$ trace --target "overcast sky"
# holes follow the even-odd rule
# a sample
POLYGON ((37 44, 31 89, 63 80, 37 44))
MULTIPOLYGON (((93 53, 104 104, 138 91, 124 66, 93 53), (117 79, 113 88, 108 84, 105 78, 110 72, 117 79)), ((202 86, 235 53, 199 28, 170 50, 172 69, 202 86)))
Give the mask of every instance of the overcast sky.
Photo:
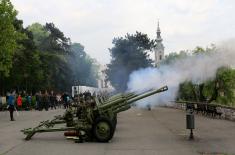
POLYGON ((112 47, 112 38, 119 36, 123 36, 127 33, 133 33, 137 30, 148 34, 150 38, 154 39, 156 37, 157 21, 159 18, 160 22, 160 26, 166 53, 172 52, 176 52, 183 49, 192 49, 198 45, 205 46, 235 37, 235 0, 46 0, 11 0, 17 10, 19 11, 18 18, 23 19, 25 26, 37 22, 44 24, 47 22, 53 22, 66 36, 71 38, 72 42, 78 42, 84 45, 87 53, 92 57, 97 59, 100 63, 105 64, 110 62, 110 55, 108 49, 112 47))

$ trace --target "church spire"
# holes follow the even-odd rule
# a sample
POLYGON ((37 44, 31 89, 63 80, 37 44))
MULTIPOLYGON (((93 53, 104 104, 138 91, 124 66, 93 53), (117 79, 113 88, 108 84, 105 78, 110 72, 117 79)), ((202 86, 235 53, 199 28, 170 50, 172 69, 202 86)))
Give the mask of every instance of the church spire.
POLYGON ((161 33, 159 23, 159 19, 158 21, 157 34, 156 42, 157 41, 158 42, 162 42, 161 33))
POLYGON ((158 24, 157 31, 159 31, 160 33, 159 21, 158 19, 158 24))
POLYGON ((164 58, 164 45, 162 43, 161 33, 159 24, 159 20, 158 23, 157 28, 157 32, 156 32, 157 34, 155 42, 156 42, 154 50, 155 52, 155 66, 158 67, 159 67, 160 63, 164 58))

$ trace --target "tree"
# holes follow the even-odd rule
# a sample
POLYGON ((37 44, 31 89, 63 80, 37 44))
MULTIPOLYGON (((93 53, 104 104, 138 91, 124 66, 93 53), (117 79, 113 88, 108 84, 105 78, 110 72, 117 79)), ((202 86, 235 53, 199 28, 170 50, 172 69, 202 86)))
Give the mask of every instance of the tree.
POLYGON ((70 52, 70 44, 71 46, 70 38, 65 37, 62 31, 61 31, 52 23, 46 23, 46 25, 44 27, 46 34, 50 34, 47 37, 42 40, 41 44, 39 44, 39 49, 43 51, 48 51, 53 52, 60 53, 64 54, 70 52))
POLYGON ((183 59, 191 55, 189 53, 188 51, 181 51, 178 53, 174 52, 170 53, 164 57, 166 58, 162 60, 164 61, 161 62, 162 65, 166 64, 170 64, 181 59, 183 59))
POLYGON ((69 38, 65 37, 62 31, 61 31, 52 23, 48 23, 44 26, 38 23, 33 24, 24 29, 23 25, 23 21, 16 18, 16 12, 10 2, 6 0, 0 0, 0 34, 1 32, 0 41, 0 89, 3 94, 7 90, 15 89, 19 91, 25 90, 28 92, 34 92, 45 89, 51 89, 61 91, 70 91, 71 87, 74 83, 74 79, 78 79, 80 84, 92 86, 98 85, 96 81, 98 74, 97 72, 98 68, 97 62, 86 54, 82 45, 77 43, 72 46, 69 38), (71 47, 73 47, 73 51, 71 51, 71 47))
POLYGON ((149 57, 148 51, 152 49, 154 45, 154 41, 149 39, 147 35, 140 32, 136 32, 136 33, 132 35, 128 34, 123 38, 114 38, 112 43, 115 45, 110 49, 109 50, 111 54, 112 59, 110 64, 108 64, 108 68, 106 71, 107 77, 108 79, 118 92, 119 91, 125 91, 127 88, 127 83, 129 79, 129 76, 133 71, 138 69, 147 67, 152 66, 152 61, 149 57))
POLYGON ((98 72, 97 72, 99 67, 98 66, 96 61, 88 56, 85 52, 84 50, 84 46, 83 46, 79 43, 73 43, 71 47, 71 54, 69 58, 69 65, 72 70, 73 78, 73 83, 81 85, 95 86, 96 88, 97 84, 98 72))
POLYGON ((28 29, 31 33, 32 31, 33 37, 33 39, 36 46, 39 47, 39 46, 43 41, 44 40, 49 36, 49 33, 44 29, 43 25, 42 25, 39 23, 33 23, 33 24, 27 27, 27 31, 28 29))
POLYGON ((48 89, 51 89, 63 91, 70 91, 72 85, 78 83, 83 85, 96 86, 97 84, 97 70, 95 60, 91 58, 85 53, 84 48, 81 44, 77 43, 72 44, 69 38, 65 37, 62 31, 61 31, 52 23, 48 23, 44 26, 38 23, 36 23, 26 28, 31 31, 34 37, 34 41, 36 45, 38 50, 40 51, 39 54, 42 65, 44 75, 43 86, 48 89))
POLYGON ((0 45, 0 75, 1 77, 5 76, 9 76, 9 73, 12 66, 12 60, 15 50, 17 47, 17 40, 20 39, 20 34, 16 32, 14 25, 14 21, 16 17, 17 13, 10 1, 11 0, 0 0, 0 45))
POLYGON ((179 100, 183 100, 198 101, 197 92, 195 88, 195 85, 190 81, 186 81, 182 83, 179 86, 178 95, 177 99, 179 100))
MULTIPOLYGON (((194 84, 190 81, 186 81, 180 84, 177 98, 180 100, 189 100, 205 102, 204 101, 211 103, 212 102, 216 102, 221 104, 232 105, 232 107, 235 100, 235 70, 231 68, 228 66, 223 66, 219 68, 218 67, 215 78, 213 79, 208 80, 200 84, 194 84)), ((191 52, 193 53, 189 55, 191 56, 204 55, 212 54, 215 50, 216 49, 215 45, 210 45, 212 46, 205 49, 201 47, 197 47, 191 52)), ((173 53, 174 57, 169 56, 170 60, 176 60, 180 59, 179 54, 174 54, 173 53)), ((167 62, 171 62, 169 61, 167 60, 167 62)))
POLYGON ((4 85, 6 82, 5 88, 9 90, 14 88, 18 90, 27 90, 31 91, 33 90, 37 90, 43 77, 43 73, 41 67, 41 62, 39 58, 39 53, 37 50, 33 40, 33 36, 31 32, 26 29, 23 28, 23 21, 21 20, 16 19, 14 20, 14 24, 15 30, 19 33, 24 34, 24 38, 21 38, 23 39, 17 41, 18 48, 15 51, 13 57, 13 66, 10 71, 9 76, 4 79, 4 85))
POLYGON ((30 26, 29 25, 27 29, 32 32, 35 44, 40 52, 39 51, 39 56, 40 60, 42 63, 43 72, 44 76, 42 84, 43 85, 45 89, 52 89, 57 90, 66 91, 70 90, 71 84, 71 69, 68 64, 68 60, 67 58, 69 55, 71 50, 70 49, 71 46, 70 39, 64 36, 63 32, 58 29, 53 23, 48 23, 44 26, 38 23, 35 23, 30 26))
POLYGON ((235 101, 235 70, 230 68, 231 67, 222 67, 217 70, 217 71, 215 79, 210 81, 207 81, 204 88, 203 92, 210 102, 214 101, 220 103, 228 105, 231 104, 232 106, 235 101))
POLYGON ((216 51, 216 46, 213 44, 210 45, 210 46, 205 49, 203 47, 197 46, 192 52, 193 55, 204 54, 210 54, 216 51))

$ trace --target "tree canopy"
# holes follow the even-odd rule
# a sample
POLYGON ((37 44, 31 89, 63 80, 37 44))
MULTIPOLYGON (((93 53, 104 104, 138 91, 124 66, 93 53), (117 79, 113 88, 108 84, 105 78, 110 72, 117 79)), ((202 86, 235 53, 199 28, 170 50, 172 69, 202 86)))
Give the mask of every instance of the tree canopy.
POLYGON ((18 91, 22 91, 25 90, 29 92, 35 92, 41 90, 71 91, 71 86, 77 84, 82 85, 97 86, 98 67, 98 63, 88 55, 86 53, 83 46, 79 43, 72 43, 69 37, 66 37, 63 32, 52 23, 47 23, 43 25, 39 23, 34 23, 25 28, 24 28, 22 20, 17 19, 17 12, 9 0, 0 0, 0 75, 0 92, 2 93, 14 89, 18 91))
POLYGON ((136 32, 136 33, 132 35, 128 34, 124 37, 116 38, 113 39, 113 47, 109 50, 112 58, 110 64, 108 64, 108 68, 106 71, 107 77, 108 79, 118 92, 119 91, 125 91, 127 88, 127 84, 129 77, 130 74, 135 70, 137 70, 141 68, 145 68, 151 66, 152 66, 152 61, 149 57, 149 53, 148 53, 154 46, 154 41, 150 39, 147 35, 140 32, 136 32))
POLYGON ((97 71, 99 67, 99 66, 95 59, 93 59, 88 55, 86 54, 84 50, 84 46, 79 43, 73 43, 71 46, 71 55, 69 58, 69 65, 71 66, 72 72, 72 80, 76 83, 85 85, 90 86, 97 86, 98 73, 97 71))
POLYGON ((10 69, 12 68, 13 58, 14 53, 17 47, 17 40, 21 38, 21 34, 17 32, 15 27, 14 24, 15 19, 17 14, 17 12, 14 8, 10 1, 11 0, 1 0, 0 3, 0 48, 0 74, 1 78, 6 77, 4 76, 9 76, 10 69))
MULTIPOLYGON (((229 66, 220 66, 222 67, 218 68, 215 76, 214 79, 211 79, 199 84, 195 84, 191 81, 186 81, 180 84, 179 87, 178 95, 177 99, 180 100, 200 101, 203 102, 214 102, 227 105, 234 106, 235 98, 235 70, 229 66)), ((207 54, 213 52, 216 48, 214 44, 210 47, 205 49, 201 47, 197 47, 191 52, 184 52, 169 54, 166 58, 163 63, 168 64, 176 60, 178 60, 184 57, 191 56, 195 56, 198 54, 207 54)))

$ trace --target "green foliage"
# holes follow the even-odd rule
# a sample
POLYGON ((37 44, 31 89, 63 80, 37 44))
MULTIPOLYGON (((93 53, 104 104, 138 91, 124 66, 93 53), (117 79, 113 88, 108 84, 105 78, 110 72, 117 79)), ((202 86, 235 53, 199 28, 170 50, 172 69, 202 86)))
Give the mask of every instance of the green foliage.
POLYGON ((49 33, 44 29, 43 25, 42 25, 39 23, 34 23, 26 28, 28 29, 26 30, 30 30, 28 31, 32 32, 33 36, 33 40, 36 46, 39 46, 43 41, 44 40, 49 36, 49 33))
POLYGON ((218 103, 222 103, 228 105, 233 105, 233 104, 235 101, 235 70, 232 69, 228 67, 223 67, 219 69, 218 70, 216 76, 217 87, 218 93, 219 94, 216 100, 218 103))
MULTIPOLYGON (((7 90, 15 89, 19 91, 25 90, 28 92, 35 92, 39 90, 51 89, 59 91, 70 91, 72 84, 73 86, 76 78, 80 85, 84 85, 97 86, 97 74, 98 67, 96 61, 88 56, 85 52, 83 46, 77 43, 72 46, 69 38, 65 37, 63 33, 52 23, 48 23, 44 26, 38 23, 33 24, 24 29, 23 25, 23 21, 15 18, 12 23, 14 33, 18 35, 19 39, 14 39, 14 48, 8 48, 10 56, 5 61, 1 61, 1 65, 9 60, 9 66, 7 70, 4 70, 5 75, 9 77, 0 77, 0 85, 1 83, 0 91, 3 92, 7 90), (71 51, 71 47, 73 47, 74 51, 71 51)), ((0 44, 0 51, 5 50, 0 44)), ((0 72, 3 72, 3 67, 0 67, 0 72)))
POLYGON ((24 34, 24 38, 18 41, 17 42, 19 48, 16 49, 13 56, 13 66, 11 70, 10 71, 9 77, 4 78, 3 80, 3 84, 7 84, 3 87, 5 87, 5 89, 9 90, 13 88, 22 89, 26 90, 30 89, 30 90, 34 89, 35 91, 35 86, 39 85, 42 80, 43 73, 41 68, 40 67, 41 62, 39 58, 39 53, 36 48, 33 41, 33 37, 31 33, 25 29, 23 27, 23 21, 16 19, 15 18, 14 25, 15 28, 19 33, 24 34))
POLYGON ((44 38, 39 44, 38 48, 42 51, 46 51, 55 53, 59 53, 64 54, 70 52, 70 43, 71 45, 70 39, 64 36, 63 32, 62 32, 52 23, 45 23, 47 24, 43 27, 46 32, 46 34, 50 34, 44 38))
POLYGON ((17 13, 10 1, 11 0, 0 0, 0 75, 7 76, 9 76, 10 69, 12 68, 12 60, 15 50, 17 47, 17 40, 20 39, 21 35, 17 32, 16 31, 14 25, 14 21, 16 17, 17 13))
POLYGON ((196 56, 202 54, 200 55, 205 55, 205 54, 207 55, 212 53, 216 51, 216 46, 213 44, 210 45, 210 46, 205 49, 199 46, 197 46, 194 50, 190 51, 186 50, 187 51, 183 50, 177 53, 175 52, 170 53, 164 57, 166 58, 162 60, 161 65, 174 63, 176 61, 187 58, 187 57, 191 57, 196 56))
MULTIPOLYGON (((216 102, 220 104, 228 105, 230 106, 234 106, 235 98, 235 70, 227 66, 223 66, 225 67, 222 67, 217 70, 215 78, 204 82, 198 85, 194 84, 190 81, 186 81, 180 84, 178 94, 178 100, 186 100, 199 101, 216 102)), ((200 47, 196 47, 195 50, 192 51, 192 55, 189 56, 195 56, 199 54, 210 54, 215 51, 215 46, 213 45, 209 48, 204 49, 200 47)), ((181 58, 180 54, 173 53, 166 58, 169 60, 165 60, 166 63, 170 63, 181 58)))
POLYGON ((51 53, 45 52, 46 53, 41 53, 41 60, 43 65, 42 65, 44 69, 44 77, 45 77, 42 84, 43 84, 44 89, 51 89, 65 91, 65 90, 70 88, 70 84, 68 87, 69 81, 70 83, 69 77, 70 79, 70 71, 68 67, 66 57, 65 59, 64 55, 51 53))
POLYGON ((77 85, 77 83, 79 84, 91 86, 97 86, 98 73, 98 69, 99 67, 97 63, 94 59, 91 58, 85 53, 84 48, 81 44, 77 43, 73 43, 71 47, 71 53, 68 58, 70 67, 72 70, 72 81, 74 81, 77 85))
POLYGON ((203 93, 204 95, 208 100, 211 99, 212 101, 213 95, 215 92, 216 87, 215 80, 209 80, 205 82, 204 83, 203 93))
POLYGON ((209 54, 215 52, 216 48, 217 47, 213 44, 210 45, 210 46, 205 49, 203 47, 197 46, 192 52, 193 55, 204 54, 209 54))
POLYGON ((188 81, 185 82, 180 84, 178 94, 178 100, 187 100, 185 101, 189 100, 192 101, 196 101, 197 99, 196 95, 195 94, 195 88, 192 82, 188 81))
POLYGON ((178 60, 183 59, 189 56, 190 56, 189 52, 185 51, 181 51, 178 53, 174 52, 169 54, 165 56, 165 60, 164 58, 163 61, 161 63, 162 65, 166 64, 170 64, 178 60))
POLYGON ((138 69, 147 67, 152 66, 152 61, 149 57, 148 51, 152 49, 154 45, 153 41, 149 39, 147 35, 140 32, 137 32, 133 35, 128 34, 123 38, 114 38, 113 41, 114 47, 111 48, 110 51, 112 59, 110 64, 108 64, 108 68, 106 71, 107 77, 108 79, 118 92, 119 91, 125 91, 127 88, 127 84, 129 77, 129 76, 133 71, 138 69))

